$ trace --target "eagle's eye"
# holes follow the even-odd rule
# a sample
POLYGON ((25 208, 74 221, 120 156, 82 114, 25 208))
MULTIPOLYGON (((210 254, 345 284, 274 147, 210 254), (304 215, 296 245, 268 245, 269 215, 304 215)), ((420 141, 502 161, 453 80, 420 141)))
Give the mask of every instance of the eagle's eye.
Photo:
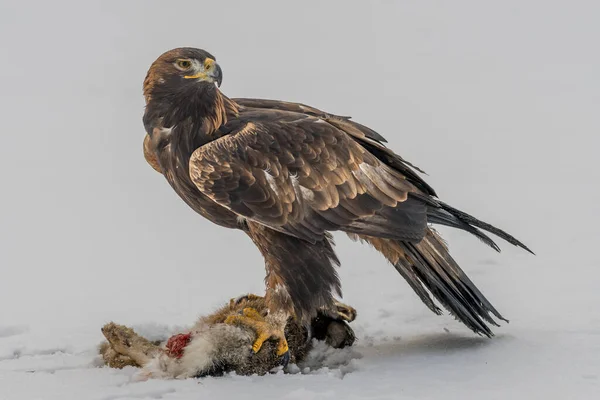
POLYGON ((192 64, 190 60, 180 59, 176 61, 176 63, 177 67, 182 70, 188 70, 191 66, 192 64))

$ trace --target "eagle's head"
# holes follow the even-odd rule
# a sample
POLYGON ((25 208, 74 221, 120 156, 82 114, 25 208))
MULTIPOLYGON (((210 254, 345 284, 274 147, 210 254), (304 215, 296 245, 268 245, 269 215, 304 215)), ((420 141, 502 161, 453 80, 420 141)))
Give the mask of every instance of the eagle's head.
POLYGON ((222 80, 222 70, 211 54, 201 49, 185 47, 170 50, 164 53, 153 62, 144 81, 143 93, 147 103, 157 95, 184 93, 191 91, 197 91, 204 92, 209 95, 217 90, 214 84, 220 85, 222 80))

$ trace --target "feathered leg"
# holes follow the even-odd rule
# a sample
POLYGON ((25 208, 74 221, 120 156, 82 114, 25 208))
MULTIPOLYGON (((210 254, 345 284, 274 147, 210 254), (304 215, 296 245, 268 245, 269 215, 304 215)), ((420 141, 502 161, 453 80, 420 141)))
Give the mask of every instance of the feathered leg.
MULTIPOLYGON (((323 240, 314 244, 273 230, 256 223, 248 222, 247 232, 264 256, 267 275, 265 279, 266 285, 266 293, 265 297, 270 315, 281 315, 284 322, 289 315, 295 318, 300 322, 308 326, 312 318, 316 316, 319 309, 334 307, 333 293, 341 296, 340 282, 335 267, 339 262, 334 252, 331 236, 327 235, 323 240)), ((279 331, 275 332, 271 327, 263 326, 261 322, 251 310, 246 310, 243 316, 236 319, 235 323, 245 325, 256 331, 259 338, 253 346, 254 352, 259 350, 267 335, 280 340, 279 351, 287 347, 282 343, 281 338, 285 338, 283 331, 284 324, 279 331)))

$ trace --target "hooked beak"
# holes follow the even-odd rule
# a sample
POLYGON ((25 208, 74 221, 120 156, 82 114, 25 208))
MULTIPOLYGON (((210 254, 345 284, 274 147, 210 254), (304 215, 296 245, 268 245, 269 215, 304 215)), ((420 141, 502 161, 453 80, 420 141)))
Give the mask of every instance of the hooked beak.
POLYGON ((220 66, 216 62, 216 61, 208 57, 204 62, 202 70, 196 74, 192 75, 187 75, 183 77, 186 79, 198 79, 202 81, 207 81, 212 83, 216 82, 217 86, 220 87, 222 82, 222 71, 220 66))
POLYGON ((221 86, 223 74, 222 73, 221 67, 215 62, 212 69, 209 73, 209 75, 216 83, 219 88, 221 86))

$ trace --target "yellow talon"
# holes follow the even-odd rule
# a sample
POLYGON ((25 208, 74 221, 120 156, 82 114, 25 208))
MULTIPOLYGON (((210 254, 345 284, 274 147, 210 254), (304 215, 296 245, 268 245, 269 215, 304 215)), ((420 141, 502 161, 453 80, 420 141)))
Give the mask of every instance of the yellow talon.
POLYGON ((259 351, 262 346, 264 342, 270 338, 270 334, 268 333, 260 333, 254 342, 252 346, 253 351, 256 353, 259 351))
POLYGON ((279 342, 277 348, 277 355, 280 356, 281 356, 288 352, 289 350, 288 343, 284 336, 279 342))
POLYGON ((257 353, 262 347, 265 341, 271 339, 271 338, 278 339, 277 351, 277 355, 280 356, 284 355, 289 349, 287 341, 283 329, 285 328, 269 322, 254 308, 247 307, 242 310, 242 315, 231 315, 226 318, 225 323, 245 326, 256 332, 257 337, 252 346, 254 353, 257 353))

